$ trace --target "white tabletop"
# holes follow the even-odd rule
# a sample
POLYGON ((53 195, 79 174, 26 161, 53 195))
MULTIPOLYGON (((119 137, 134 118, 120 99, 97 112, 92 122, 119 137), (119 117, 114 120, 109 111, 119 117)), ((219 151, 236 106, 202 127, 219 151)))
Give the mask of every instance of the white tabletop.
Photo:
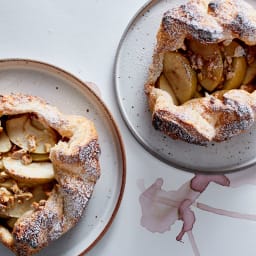
MULTIPOLYGON (((125 146, 127 159, 127 174, 126 187, 121 206, 115 219, 109 230, 104 236, 87 255, 94 256, 138 256, 143 255, 152 256, 159 255, 164 256, 205 255, 209 256, 222 255, 237 255, 256 256, 256 250, 255 240, 256 234, 256 205, 255 201, 256 191, 256 177, 252 169, 247 171, 247 175, 236 173, 228 176, 232 186, 222 186, 212 182, 201 195, 192 195, 199 200, 190 207, 197 218, 193 228, 193 235, 185 234, 181 243, 175 240, 182 227, 182 221, 176 220, 171 227, 171 229, 164 232, 152 232, 141 224, 142 211, 139 199, 141 193, 158 179, 159 182, 164 181, 162 189, 166 191, 175 191, 193 178, 193 174, 175 169, 163 163, 152 156, 137 142, 128 129, 120 114, 114 92, 113 77, 113 70, 114 60, 119 41, 127 25, 139 8, 145 4, 146 0, 76 0, 72 1, 64 0, 8 0, 0 0, 0 58, 25 58, 37 60, 49 63, 68 71, 84 81, 92 81, 98 85, 102 98, 113 115, 122 135, 125 146), (195 244, 188 239, 195 238, 195 244), (193 249, 191 245, 195 245, 198 247, 193 249)), ((168 196, 163 192, 163 196, 168 196)))

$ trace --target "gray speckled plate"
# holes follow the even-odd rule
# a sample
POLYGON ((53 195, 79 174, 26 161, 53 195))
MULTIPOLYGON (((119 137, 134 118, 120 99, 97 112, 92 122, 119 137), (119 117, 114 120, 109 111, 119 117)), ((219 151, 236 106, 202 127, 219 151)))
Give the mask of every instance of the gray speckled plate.
MULTIPOLYGON (((19 92, 42 97, 48 102, 58 107, 61 112, 68 114, 76 114, 83 115, 94 121, 99 135, 99 141, 102 153, 100 158, 101 170, 102 174, 96 185, 93 195, 85 212, 84 216, 75 227, 58 240, 54 242, 48 247, 42 250, 38 255, 57 255, 66 256, 83 254, 91 248, 103 235, 107 230, 115 216, 120 204, 124 189, 126 172, 124 148, 118 129, 111 115, 101 100, 87 85, 68 73, 51 65, 39 62, 28 60, 2 60, 0 63, 0 94, 18 93, 19 92)), ((10 251, 0 244, 1 255, 13 255, 10 251)))
POLYGON ((114 79, 117 98, 122 115, 126 123, 137 140, 150 152, 156 157, 170 165, 182 169, 190 171, 216 172, 240 170, 255 164, 256 160, 255 154, 256 146, 256 131, 254 127, 249 131, 226 142, 218 143, 210 143, 205 147, 193 145, 179 141, 175 141, 159 132, 154 129, 151 124, 151 115, 148 109, 145 95, 143 89, 147 77, 148 69, 152 59, 153 49, 156 42, 156 34, 160 24, 162 15, 168 8, 186 2, 183 0, 162 0, 158 1, 151 1, 140 9, 126 29, 120 42, 116 57, 114 79))

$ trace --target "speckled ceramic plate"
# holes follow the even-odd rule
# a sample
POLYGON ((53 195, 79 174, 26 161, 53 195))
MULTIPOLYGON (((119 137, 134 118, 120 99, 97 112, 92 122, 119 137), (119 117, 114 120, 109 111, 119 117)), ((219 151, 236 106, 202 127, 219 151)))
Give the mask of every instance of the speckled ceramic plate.
MULTIPOLYGON (((182 0, 162 0, 158 1, 151 1, 147 4, 137 13, 128 26, 120 42, 116 57, 114 75, 116 94, 122 115, 126 123, 137 140, 152 154, 168 164, 178 168, 190 171, 217 172, 239 170, 250 166, 256 163, 255 151, 256 149, 256 131, 254 127, 245 134, 235 137, 229 141, 220 143, 210 143, 205 147, 190 144, 180 141, 175 141, 158 131, 154 130, 151 123, 151 117, 144 92, 144 84, 147 78, 148 68, 152 60, 153 51, 156 40, 156 34, 160 24, 162 15, 167 9, 185 2, 182 0)), ((251 0, 250 3, 255 3, 251 0)))
MULTIPOLYGON (((74 228, 58 240, 54 242, 48 247, 42 250, 38 255, 59 255, 63 256, 78 255, 82 255, 90 249, 103 235, 107 230, 115 216, 120 204, 124 189, 126 173, 124 147, 118 129, 110 113, 97 95, 87 85, 70 74, 60 69, 44 63, 28 60, 2 60, 0 63, 0 94, 6 94, 19 92, 42 97, 48 102, 58 107, 63 113, 84 115, 90 119, 95 123, 99 136, 99 141, 102 151, 100 159, 102 175, 95 188, 93 195, 85 212, 84 216, 74 228)), ((0 244, 1 255, 13 255, 10 251, 0 244)))

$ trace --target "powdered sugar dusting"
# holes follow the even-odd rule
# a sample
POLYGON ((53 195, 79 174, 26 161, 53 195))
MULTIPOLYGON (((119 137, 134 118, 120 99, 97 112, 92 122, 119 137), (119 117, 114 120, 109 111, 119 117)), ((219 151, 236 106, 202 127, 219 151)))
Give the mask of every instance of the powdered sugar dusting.
POLYGON ((244 41, 250 45, 255 44, 256 38, 255 34, 256 30, 256 18, 255 9, 247 3, 243 1, 231 0, 227 1, 223 0, 203 1, 195 1, 191 0, 185 4, 167 11, 164 15, 162 20, 164 27, 172 40, 181 41, 178 37, 187 38, 194 38, 206 42, 217 42, 230 39, 235 38, 239 35, 240 39, 244 41))
POLYGON ((203 2, 191 1, 184 5, 179 6, 178 8, 174 8, 168 11, 164 14, 163 21, 164 28, 168 31, 169 36, 174 39, 176 36, 176 40, 179 41, 177 37, 177 31, 179 30, 178 36, 185 38, 186 37, 191 37, 208 42, 213 42, 219 40, 219 38, 223 37, 223 29, 213 17, 207 14, 205 6, 203 2))
POLYGON ((162 131, 175 139, 181 139, 187 142, 202 145, 209 141, 224 141, 248 129, 253 125, 255 120, 254 115, 255 117, 256 102, 252 100, 252 96, 248 93, 244 91, 234 89, 226 93, 222 101, 212 96, 193 100, 179 107, 173 108, 170 107, 166 110, 158 109, 153 115, 153 126, 158 130, 162 131))
POLYGON ((64 214, 63 225, 65 229, 70 227, 79 220, 82 215, 87 204, 92 194, 94 186, 94 183, 89 183, 87 180, 86 182, 80 178, 78 177, 62 176, 59 181, 61 188, 60 187, 61 194, 65 199, 63 203, 63 208, 64 214))
POLYGON ((25 256, 30 255, 37 252, 44 246, 48 245, 49 242, 58 238, 63 232, 62 214, 63 214, 61 205, 63 198, 59 194, 58 188, 57 187, 52 191, 51 195, 44 206, 41 206, 31 213, 21 217, 15 225, 13 232, 15 243, 14 249, 17 255, 25 256))
POLYGON ((225 33, 229 33, 238 34, 242 40, 250 45, 255 44, 256 38, 255 31, 256 33, 256 13, 254 9, 251 5, 244 1, 230 0, 231 1, 219 0, 214 0, 209 3, 210 10, 209 14, 214 16, 217 21, 225 28, 225 33))

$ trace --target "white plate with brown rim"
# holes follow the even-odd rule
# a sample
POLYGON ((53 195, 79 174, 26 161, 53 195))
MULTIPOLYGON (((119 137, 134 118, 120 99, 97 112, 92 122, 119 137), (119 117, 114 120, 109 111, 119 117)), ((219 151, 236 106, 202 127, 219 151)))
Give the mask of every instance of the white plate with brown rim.
MULTIPOLYGON (((101 176, 96 185, 92 196, 82 218, 76 226, 56 241, 52 242, 49 246, 41 251, 38 255, 60 255, 64 256, 77 255, 82 255, 89 251, 104 234, 108 229, 114 218, 118 210, 123 194, 125 184, 126 172, 126 164, 124 148, 121 136, 117 126, 109 111, 100 98, 88 85, 64 70, 48 64, 37 61, 18 59, 9 59, 5 60, 0 60, 0 94, 21 93, 33 95, 41 97, 51 104, 59 108, 61 112, 68 114, 74 114, 83 115, 90 119, 95 123, 99 136, 99 141, 101 149, 100 163, 101 165, 101 176)), ((0 244, 1 255, 13 255, 9 250, 0 244)))

